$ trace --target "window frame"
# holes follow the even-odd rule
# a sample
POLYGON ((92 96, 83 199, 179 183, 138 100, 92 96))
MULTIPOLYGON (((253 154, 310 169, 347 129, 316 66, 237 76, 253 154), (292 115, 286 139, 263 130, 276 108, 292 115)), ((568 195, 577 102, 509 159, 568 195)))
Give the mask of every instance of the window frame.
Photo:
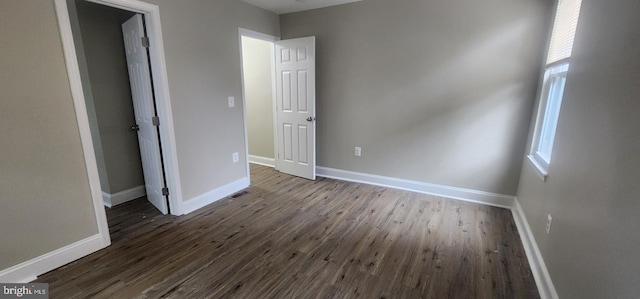
POLYGON ((545 59, 543 82, 539 88, 537 115, 535 119, 533 136, 527 158, 533 165, 542 180, 546 181, 552 157, 556 134, 565 91, 573 48, 583 0, 557 0, 554 15, 553 22, 547 47, 547 55, 545 59), (557 86, 562 86, 558 90, 557 86))
POLYGON ((555 142, 555 136, 564 94, 564 88, 566 85, 567 74, 570 66, 569 58, 567 58, 548 65, 546 66, 544 76, 538 107, 533 138, 528 158, 534 166, 542 180, 545 181, 547 177, 553 151, 553 147, 555 142), (551 136, 548 141, 550 150, 547 157, 545 153, 541 153, 540 150, 543 145, 543 132, 545 127, 552 125, 551 136), (551 92, 555 78, 564 79, 563 88, 556 97, 552 97, 551 92), (552 101, 557 101, 558 109, 557 114, 553 115, 549 115, 549 109, 552 101))

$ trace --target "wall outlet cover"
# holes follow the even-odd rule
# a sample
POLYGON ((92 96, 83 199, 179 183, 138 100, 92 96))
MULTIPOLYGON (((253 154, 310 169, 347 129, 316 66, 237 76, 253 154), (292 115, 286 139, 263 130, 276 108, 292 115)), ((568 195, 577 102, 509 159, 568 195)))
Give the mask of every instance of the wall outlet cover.
POLYGON ((228 105, 230 108, 235 107, 235 100, 233 96, 229 96, 228 99, 228 105))

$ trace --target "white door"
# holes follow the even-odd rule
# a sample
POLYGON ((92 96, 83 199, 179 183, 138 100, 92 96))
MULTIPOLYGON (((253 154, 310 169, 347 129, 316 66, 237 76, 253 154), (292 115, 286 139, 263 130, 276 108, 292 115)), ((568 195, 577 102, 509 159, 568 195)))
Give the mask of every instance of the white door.
POLYGON ((122 24, 122 28, 134 108, 135 117, 138 128, 138 137, 144 175, 147 198, 154 206, 164 214, 168 213, 167 202, 163 194, 164 182, 163 171, 159 143, 158 131, 154 121, 158 124, 155 110, 147 51, 143 44, 144 30, 142 16, 138 14, 122 24))
POLYGON ((277 146, 276 164, 279 171, 290 174, 314 180, 316 175, 315 118, 315 37, 305 37, 296 39, 276 41, 276 100, 277 120, 276 124, 277 146))

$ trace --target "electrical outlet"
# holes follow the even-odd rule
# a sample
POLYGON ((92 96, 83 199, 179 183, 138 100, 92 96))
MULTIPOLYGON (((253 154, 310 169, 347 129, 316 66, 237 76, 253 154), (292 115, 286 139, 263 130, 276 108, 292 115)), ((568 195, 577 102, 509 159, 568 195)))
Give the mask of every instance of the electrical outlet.
POLYGON ((233 96, 229 96, 228 99, 228 106, 231 108, 235 107, 235 100, 233 96))
POLYGON ((354 151, 354 155, 359 157, 360 156, 361 156, 362 151, 361 147, 355 147, 354 151))
POLYGON ((549 213, 548 216, 548 217, 546 225, 546 233, 549 234, 550 232, 550 230, 552 222, 552 217, 549 213))
POLYGON ((232 157, 233 163, 237 163, 239 161, 239 157, 238 152, 234 152, 232 155, 232 157))

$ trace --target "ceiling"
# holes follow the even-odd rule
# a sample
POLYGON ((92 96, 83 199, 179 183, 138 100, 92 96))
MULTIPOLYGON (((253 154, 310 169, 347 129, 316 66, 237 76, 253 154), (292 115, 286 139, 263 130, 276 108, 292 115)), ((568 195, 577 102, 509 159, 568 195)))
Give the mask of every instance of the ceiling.
POLYGON ((301 11, 320 8, 337 5, 354 2, 363 1, 361 0, 241 0, 247 3, 257 6, 269 11, 273 12, 277 14, 281 14, 301 11))

